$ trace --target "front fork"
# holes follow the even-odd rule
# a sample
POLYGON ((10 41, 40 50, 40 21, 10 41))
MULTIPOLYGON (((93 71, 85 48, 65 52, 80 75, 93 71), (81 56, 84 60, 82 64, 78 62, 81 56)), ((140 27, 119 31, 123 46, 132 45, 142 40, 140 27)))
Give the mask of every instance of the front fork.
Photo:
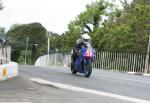
POLYGON ((84 69, 84 65, 85 65, 91 62, 91 58, 90 60, 86 60, 86 58, 84 58, 83 61, 82 65, 84 69))

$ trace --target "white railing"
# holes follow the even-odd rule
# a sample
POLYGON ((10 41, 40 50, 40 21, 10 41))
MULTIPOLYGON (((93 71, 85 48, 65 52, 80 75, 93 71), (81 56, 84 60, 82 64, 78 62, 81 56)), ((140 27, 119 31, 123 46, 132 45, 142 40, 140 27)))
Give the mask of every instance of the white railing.
POLYGON ((145 63, 146 58, 146 54, 132 53, 127 53, 113 52, 109 52, 103 51, 98 53, 97 52, 97 56, 95 61, 93 65, 94 68, 96 68, 110 70, 119 71, 130 72, 142 74, 147 73, 145 74, 150 73, 150 61, 148 61, 148 69, 145 68, 146 61, 145 63))
POLYGON ((10 46, 6 46, 4 47, 0 47, 0 65, 9 63, 11 58, 11 47, 10 46))
POLYGON ((52 54, 51 54, 47 55, 49 54, 40 57, 36 60, 35 65, 38 66, 69 66, 70 64, 71 59, 70 55, 65 54, 61 53, 54 53, 52 54))
MULTIPOLYGON (((96 59, 94 63, 93 64, 93 68, 109 70, 119 71, 128 72, 143 74, 149 74, 150 72, 150 61, 149 59, 146 63, 146 54, 130 53, 113 52, 109 52, 103 51, 102 52, 98 52, 96 55, 96 59), (145 64, 148 64, 148 68, 147 69, 145 64)), ((55 53, 53 54, 45 55, 37 59, 36 63, 34 64, 37 66, 70 66, 70 62, 71 58, 70 57, 72 56, 60 53, 55 53)))

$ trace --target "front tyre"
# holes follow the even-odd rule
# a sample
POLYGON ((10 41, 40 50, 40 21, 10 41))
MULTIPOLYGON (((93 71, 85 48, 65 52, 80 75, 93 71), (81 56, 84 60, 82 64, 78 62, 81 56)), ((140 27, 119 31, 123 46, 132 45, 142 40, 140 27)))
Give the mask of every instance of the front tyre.
POLYGON ((90 63, 86 64, 84 64, 84 76, 88 78, 90 76, 92 72, 92 64, 90 63))
POLYGON ((75 69, 74 65, 71 61, 71 70, 72 74, 76 74, 77 72, 75 69))

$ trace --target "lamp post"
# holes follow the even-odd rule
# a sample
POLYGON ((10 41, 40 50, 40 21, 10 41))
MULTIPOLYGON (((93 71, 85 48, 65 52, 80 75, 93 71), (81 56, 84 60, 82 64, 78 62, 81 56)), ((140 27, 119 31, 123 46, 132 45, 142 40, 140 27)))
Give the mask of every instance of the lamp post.
POLYGON ((25 60, 24 64, 26 65, 27 63, 27 56, 28 44, 29 39, 27 35, 26 42, 26 47, 25 56, 25 60))
POLYGON ((27 64, 27 60, 28 50, 28 45, 33 45, 38 46, 38 44, 29 44, 29 37, 27 35, 26 42, 26 47, 25 56, 25 60, 24 64, 26 65, 27 64))
POLYGON ((57 55, 58 49, 55 49, 55 67, 57 63, 57 55))
POLYGON ((48 33, 48 44, 47 51, 48 57, 47 64, 49 64, 49 59, 50 47, 50 36, 52 32, 48 31, 47 35, 48 33))
POLYGON ((50 52, 50 36, 52 32, 48 31, 48 44, 47 51, 49 55, 50 52))
POLYGON ((149 59, 150 47, 150 34, 149 36, 149 40, 148 44, 146 57, 145 62, 145 66, 144 73, 147 74, 149 70, 149 61, 150 57, 149 59))

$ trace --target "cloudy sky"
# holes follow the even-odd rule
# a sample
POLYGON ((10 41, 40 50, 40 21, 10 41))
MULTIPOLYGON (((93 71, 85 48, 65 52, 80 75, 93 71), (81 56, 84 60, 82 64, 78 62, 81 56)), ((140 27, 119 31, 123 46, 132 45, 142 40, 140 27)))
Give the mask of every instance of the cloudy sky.
MULTIPOLYGON (((60 34, 66 31, 67 29, 67 24, 76 17, 83 11, 85 10, 85 6, 90 3, 95 1, 97 0, 1 0, 3 4, 4 8, 1 12, 0 10, 0 26, 6 28, 7 31, 11 25, 16 24, 24 24, 28 23, 37 22, 41 23, 48 31, 52 31, 60 34)), ((116 0, 116 2, 119 6, 119 0, 116 0)), ((110 1, 114 1, 112 0, 107 0, 110 1)))
POLYGON ((39 22, 48 30, 58 33, 62 33, 67 30, 67 25, 72 19, 73 21, 75 16, 76 17, 81 12, 85 10, 85 6, 89 3, 90 3, 95 0, 2 0, 4 8, 1 12, 0 10, 0 26, 6 28, 6 30, 8 30, 10 26, 16 23, 21 24, 23 24, 35 22, 39 22))

